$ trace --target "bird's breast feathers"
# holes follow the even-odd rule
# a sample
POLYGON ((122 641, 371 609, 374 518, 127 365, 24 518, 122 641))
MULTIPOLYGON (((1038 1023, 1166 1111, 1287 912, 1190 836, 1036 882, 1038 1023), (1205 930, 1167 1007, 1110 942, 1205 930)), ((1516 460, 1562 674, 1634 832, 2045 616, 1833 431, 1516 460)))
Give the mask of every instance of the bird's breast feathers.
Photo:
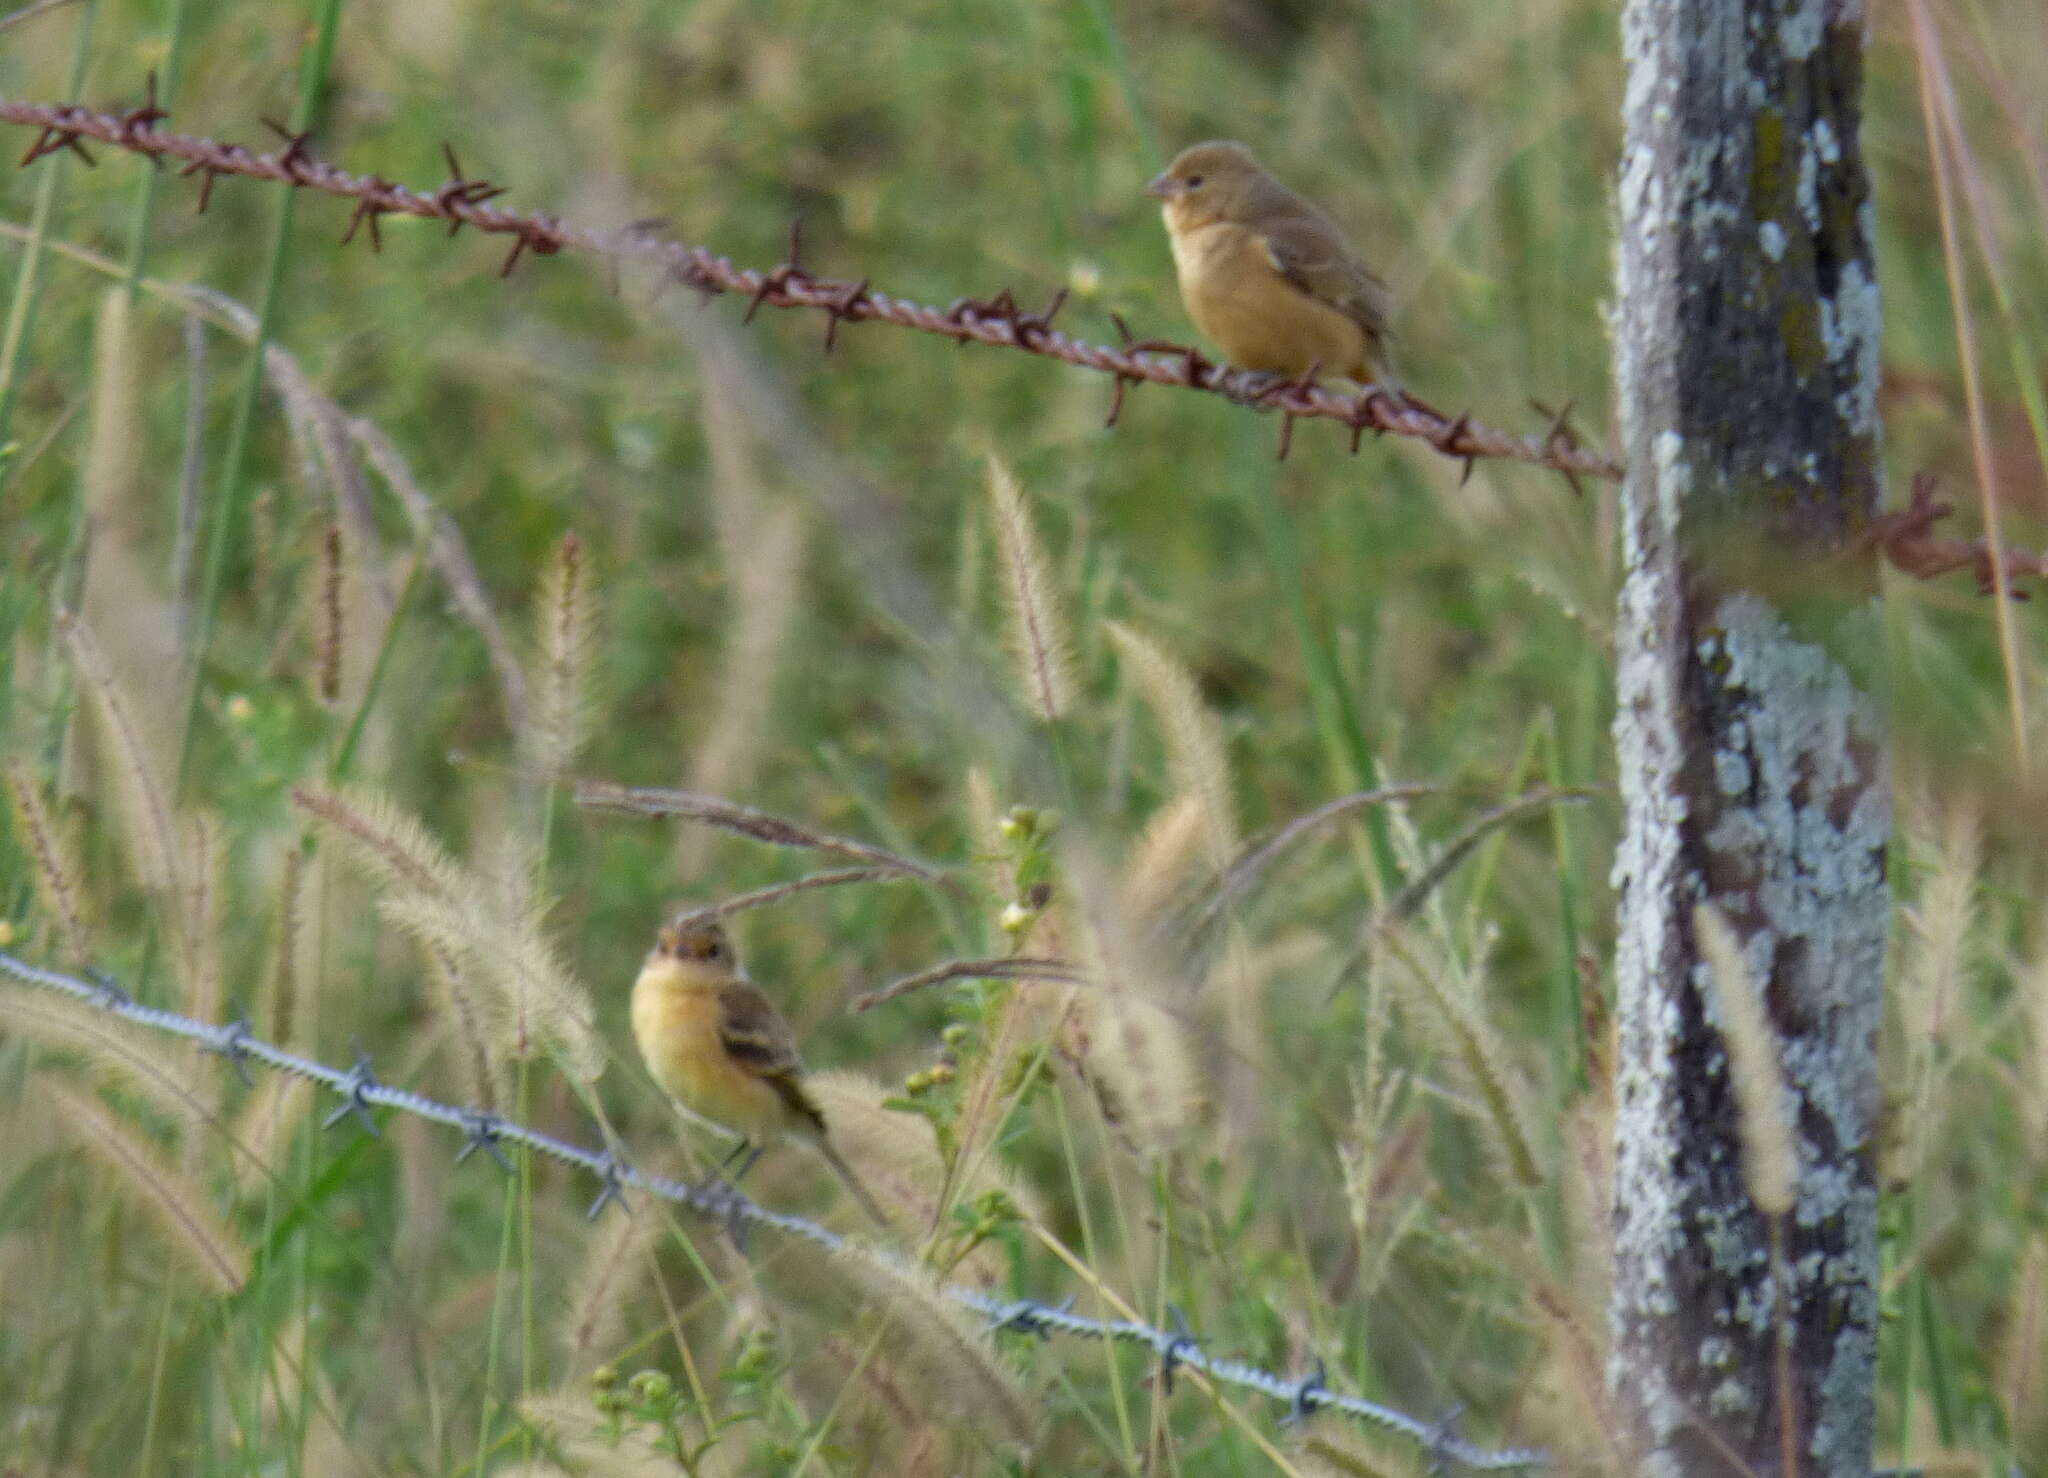
POLYGON ((661 1088, 690 1111, 751 1138, 773 1138, 782 1128, 788 1112, 783 1096, 773 1084, 737 1065, 721 1040, 724 1013, 719 982, 697 979, 687 967, 672 959, 650 959, 636 981, 632 996, 632 1030, 651 1073, 661 1088))
POLYGON ((1231 363, 1241 368, 1295 374, 1317 365, 1323 373, 1343 375, 1369 374, 1369 346, 1362 326, 1336 306, 1319 300, 1281 274, 1257 231, 1243 224, 1216 222, 1196 230, 1171 233, 1171 244, 1184 302, 1199 331, 1221 348, 1231 363))

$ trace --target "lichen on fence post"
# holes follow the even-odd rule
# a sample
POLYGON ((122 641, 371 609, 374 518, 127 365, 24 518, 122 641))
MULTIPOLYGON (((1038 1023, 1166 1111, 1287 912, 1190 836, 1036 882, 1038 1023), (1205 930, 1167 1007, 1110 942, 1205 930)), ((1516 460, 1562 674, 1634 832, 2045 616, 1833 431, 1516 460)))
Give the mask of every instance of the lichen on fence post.
POLYGON ((1617 1121, 1611 1383, 1648 1473, 1868 1474, 1871 1459, 1876 1329, 1875 1060, 1887 919, 1888 784, 1873 672, 1879 639, 1871 539, 1879 499, 1878 316, 1870 191, 1858 140, 1865 22, 1860 0, 1629 0, 1623 26, 1628 75, 1615 336, 1627 466, 1615 732, 1627 825, 1614 870, 1619 891, 1617 1121), (1729 922, 1767 1016, 1783 1076, 1798 1176, 1790 1214, 1763 1215, 1744 1177, 1745 1131, 1693 914, 1705 902, 1729 922))

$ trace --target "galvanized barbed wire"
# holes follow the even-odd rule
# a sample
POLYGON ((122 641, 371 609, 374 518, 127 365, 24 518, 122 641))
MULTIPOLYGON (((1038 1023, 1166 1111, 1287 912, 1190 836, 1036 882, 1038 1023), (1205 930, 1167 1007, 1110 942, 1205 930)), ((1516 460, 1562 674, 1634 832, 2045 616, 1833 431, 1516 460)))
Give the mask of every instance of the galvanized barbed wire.
MULTIPOLYGON (((352 1067, 343 1070, 255 1037, 241 1018, 217 1025, 135 1001, 104 973, 92 970, 90 980, 39 967, 0 949, 0 973, 98 1007, 131 1022, 189 1040, 224 1058, 246 1085, 250 1060, 318 1082, 337 1093, 341 1100, 320 1123, 324 1129, 352 1116, 373 1138, 379 1134, 369 1109, 384 1106, 461 1131, 465 1139, 457 1163, 481 1149, 509 1173, 501 1146, 516 1143, 598 1177, 599 1191, 586 1213, 593 1218, 632 1187, 733 1226, 744 1223, 767 1227, 835 1251, 848 1244, 840 1235, 807 1218, 766 1209, 721 1180, 696 1185, 636 1169, 608 1151, 597 1152, 479 1109, 450 1105, 379 1081, 360 1050, 352 1067)), ((1330 1390, 1322 1360, 1291 1381, 1250 1363, 1207 1353, 1175 1309, 1170 1329, 1126 1319, 1101 1320, 1073 1313, 1071 1297, 1056 1306, 1026 1297, 1005 1298, 947 1282, 939 1288, 948 1299, 986 1318, 992 1330, 1048 1336, 1060 1335, 1146 1345, 1159 1361, 1159 1378, 1169 1392, 1176 1371, 1187 1370, 1288 1403, 1287 1422, 1329 1409, 1416 1441, 1438 1473, 1453 1465, 1475 1471, 1511 1471, 1549 1466, 1549 1454, 1534 1448, 1484 1449, 1457 1437, 1452 1415, 1433 1423, 1376 1402, 1330 1390)))
POLYGON ((1283 417, 1277 455, 1286 456, 1295 419, 1328 419, 1348 428, 1353 453, 1366 431, 1415 437, 1470 469, 1478 458, 1507 459, 1550 468, 1577 486, 1581 476, 1618 481, 1624 469, 1615 458, 1584 447, 1570 424, 1570 404, 1556 411, 1531 402, 1548 424, 1541 436, 1511 436, 1464 416, 1448 417, 1412 397, 1371 384, 1350 395, 1317 385, 1309 375, 1282 381, 1216 363, 1191 346, 1133 337, 1121 318, 1111 314, 1124 342, 1116 347, 1077 339, 1051 326, 1067 295, 1062 289, 1042 311, 1027 311, 1007 288, 989 299, 962 298, 943 309, 876 290, 866 278, 854 281, 815 276, 802 265, 799 232, 792 226, 787 260, 765 270, 741 267, 705 247, 664 239, 646 222, 607 232, 580 227, 549 214, 517 212, 493 203, 505 188, 465 174, 451 146, 443 145, 450 178, 431 191, 417 191, 377 175, 355 176, 311 154, 308 136, 265 121, 285 142, 276 153, 164 130, 152 74, 143 106, 121 112, 0 98, 0 120, 39 129, 21 164, 64 150, 93 165, 88 139, 146 156, 184 161, 183 175, 201 176, 199 207, 203 211, 220 176, 242 176, 318 191, 356 202, 341 241, 365 234, 374 249, 381 245, 379 218, 398 214, 514 238, 499 275, 508 275, 524 255, 551 256, 566 250, 654 265, 670 280, 709 296, 732 293, 748 299, 747 321, 763 306, 818 309, 827 315, 824 348, 832 349, 842 322, 883 322, 951 339, 1019 350, 1110 375, 1114 383, 1106 425, 1117 424, 1129 386, 1150 383, 1209 392, 1283 417))

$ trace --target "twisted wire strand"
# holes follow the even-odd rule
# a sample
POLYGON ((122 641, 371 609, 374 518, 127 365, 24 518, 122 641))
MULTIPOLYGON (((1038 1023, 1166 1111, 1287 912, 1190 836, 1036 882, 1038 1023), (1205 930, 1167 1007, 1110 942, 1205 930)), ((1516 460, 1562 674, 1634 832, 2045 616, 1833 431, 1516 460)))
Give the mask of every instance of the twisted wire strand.
MULTIPOLYGON (((366 1059, 345 1070, 285 1049, 251 1034, 240 1019, 216 1025, 132 1000, 104 974, 91 981, 37 966, 0 950, 0 973, 92 1005, 134 1023, 186 1039, 222 1056, 244 1077, 250 1060, 316 1081, 342 1096, 322 1127, 352 1115, 373 1135, 377 1133, 369 1108, 386 1107, 459 1130, 466 1136, 458 1160, 481 1148, 509 1170, 499 1146, 516 1143, 598 1177, 600 1190, 588 1213, 594 1217, 631 1187, 724 1221, 757 1224, 835 1251, 846 1244, 842 1236, 807 1218, 766 1209, 724 1183, 691 1184, 636 1169, 618 1159, 473 1108, 450 1105, 376 1080, 366 1059)), ((1426 1451, 1436 1472, 1452 1466, 1474 1471, 1506 1471, 1549 1466, 1549 1454, 1535 1448, 1483 1449, 1456 1436, 1450 1417, 1433 1423, 1388 1406, 1328 1389, 1320 1360, 1308 1374, 1291 1380, 1243 1361, 1209 1354, 1185 1327, 1163 1329, 1140 1321, 1095 1319, 1072 1312, 1068 1304, 1051 1305, 1028 1297, 1005 1298, 958 1285, 943 1284, 944 1296, 986 1318, 994 1330, 1117 1341, 1148 1346, 1168 1380, 1176 1370, 1195 1370, 1221 1382, 1286 1402, 1293 1420, 1321 1410, 1336 1411, 1413 1440, 1426 1451)))

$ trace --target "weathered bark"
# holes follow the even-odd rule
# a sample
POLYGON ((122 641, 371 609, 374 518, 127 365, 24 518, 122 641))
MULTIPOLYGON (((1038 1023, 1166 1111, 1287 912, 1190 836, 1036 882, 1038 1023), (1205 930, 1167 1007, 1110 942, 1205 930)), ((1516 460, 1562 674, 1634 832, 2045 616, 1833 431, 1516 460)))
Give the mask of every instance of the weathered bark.
POLYGON ((1867 1476, 1871 1459, 1877 1302, 1874 1055, 1887 923, 1888 786, 1869 677, 1878 641, 1873 569, 1855 540, 1878 502, 1877 309, 1869 188, 1858 141, 1864 20, 1860 0, 1628 0, 1623 26, 1628 68, 1616 338, 1628 471, 1616 737, 1627 824, 1615 868, 1620 895, 1618 1103, 1611 1384, 1650 1474, 1786 1473, 1867 1476), (1800 1164, 1795 1208, 1782 1222, 1783 1258, 1745 1188, 1740 1119, 1692 922, 1695 905, 1711 899, 1735 926, 1776 1033, 1800 1164))

